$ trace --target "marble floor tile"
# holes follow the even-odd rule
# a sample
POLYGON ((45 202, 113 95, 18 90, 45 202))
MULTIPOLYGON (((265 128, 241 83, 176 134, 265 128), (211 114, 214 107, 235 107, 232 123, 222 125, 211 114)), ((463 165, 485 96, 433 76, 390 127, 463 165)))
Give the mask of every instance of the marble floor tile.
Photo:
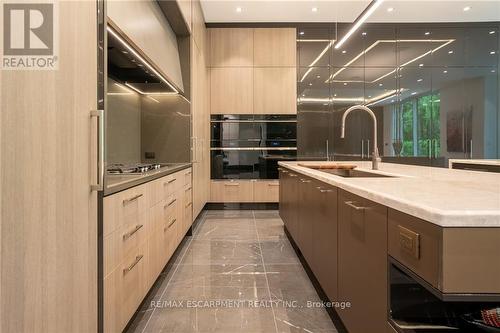
POLYGON ((300 263, 300 262, 292 246, 286 237, 280 237, 275 239, 273 238, 267 239, 262 237, 260 240, 261 249, 263 258, 265 264, 296 264, 300 263))
POLYGON ((296 254, 283 231, 283 225, 277 211, 205 211, 194 228, 193 236, 185 238, 164 271, 156 282, 143 305, 127 329, 127 333, 296 333, 337 333, 335 327, 324 309, 310 306, 311 302, 318 302, 319 298, 296 254))
POLYGON ((261 253, 259 243, 256 241, 234 240, 216 240, 194 239, 187 250, 180 264, 258 264, 262 263, 261 253))

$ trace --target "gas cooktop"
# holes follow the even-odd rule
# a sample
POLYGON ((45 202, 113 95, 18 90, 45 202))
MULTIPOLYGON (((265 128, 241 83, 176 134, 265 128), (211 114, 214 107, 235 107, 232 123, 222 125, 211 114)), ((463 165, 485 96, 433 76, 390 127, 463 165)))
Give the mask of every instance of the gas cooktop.
POLYGON ((151 163, 153 164, 141 163, 137 164, 113 164, 108 166, 107 170, 108 174, 141 174, 150 171, 160 169, 168 164, 151 163))

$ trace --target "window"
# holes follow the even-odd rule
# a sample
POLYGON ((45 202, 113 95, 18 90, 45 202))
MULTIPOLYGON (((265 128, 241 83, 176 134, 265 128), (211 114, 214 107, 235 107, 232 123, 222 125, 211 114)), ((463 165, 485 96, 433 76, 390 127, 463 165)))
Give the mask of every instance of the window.
POLYGON ((399 119, 395 122, 396 128, 392 130, 396 137, 401 137, 402 145, 401 156, 428 156, 430 151, 430 147, 432 147, 432 151, 435 156, 439 156, 440 152, 440 93, 422 96, 414 99, 409 99, 401 103, 401 113, 396 112, 392 114, 399 119), (401 128, 401 133, 398 133, 398 127, 401 128))

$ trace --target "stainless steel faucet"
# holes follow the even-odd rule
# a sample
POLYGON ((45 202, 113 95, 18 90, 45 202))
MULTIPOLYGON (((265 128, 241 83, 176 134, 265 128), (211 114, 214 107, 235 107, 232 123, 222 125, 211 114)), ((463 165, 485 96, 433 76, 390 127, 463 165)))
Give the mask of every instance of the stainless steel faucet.
POLYGON ((372 117, 374 125, 373 134, 373 139, 374 149, 372 155, 372 170, 378 170, 378 165, 381 159, 379 155, 377 141, 377 120, 375 115, 371 109, 366 106, 362 105, 355 105, 346 110, 342 117, 341 134, 341 138, 345 138, 345 122, 348 115, 351 112, 358 109, 366 111, 372 117))

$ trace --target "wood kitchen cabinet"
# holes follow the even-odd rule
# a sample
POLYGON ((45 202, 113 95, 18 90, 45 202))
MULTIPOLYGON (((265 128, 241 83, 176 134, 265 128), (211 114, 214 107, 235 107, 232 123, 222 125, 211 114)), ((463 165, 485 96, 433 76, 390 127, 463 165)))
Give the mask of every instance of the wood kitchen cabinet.
POLYGON ((211 114, 253 114, 253 103, 254 99, 253 94, 253 69, 246 67, 227 67, 223 68, 210 68, 210 106, 211 114))
POLYGON ((315 207, 317 202, 315 200, 315 181, 305 176, 299 175, 298 186, 298 216, 297 235, 296 242, 302 254, 308 263, 313 260, 312 248, 313 240, 313 225, 316 219, 316 212, 315 207))
POLYGON ((210 48, 210 67, 249 67, 253 66, 254 43, 253 28, 209 28, 210 48))
POLYGON ((337 312, 350 333, 383 332, 387 331, 387 287, 388 283, 387 248, 387 207, 375 203, 342 190, 340 190, 338 201, 339 232, 338 237, 339 244, 338 263, 338 298, 350 302, 352 307, 337 312))
POLYGON ((251 180, 240 179, 236 180, 211 180, 211 195, 210 202, 215 203, 269 203, 278 202, 279 198, 279 191, 280 185, 278 181, 274 180, 251 180))
POLYGON ((103 248, 104 274, 104 332, 121 332, 127 324, 151 287, 171 257, 192 224, 192 196, 191 167, 129 189, 105 197, 103 210, 104 240, 103 248))
POLYGON ((314 217, 312 235, 313 240, 312 245, 312 257, 310 265, 313 272, 331 302, 338 299, 337 279, 338 269, 338 199, 337 188, 320 182, 315 182, 313 191, 314 211, 314 217))
POLYGON ((259 67, 296 67, 296 28, 254 28, 254 66, 259 67))
POLYGON ((253 84, 253 105, 255 114, 297 114, 297 102, 296 98, 297 94, 296 89, 297 86, 296 67, 255 67, 253 74, 254 81, 253 84))

